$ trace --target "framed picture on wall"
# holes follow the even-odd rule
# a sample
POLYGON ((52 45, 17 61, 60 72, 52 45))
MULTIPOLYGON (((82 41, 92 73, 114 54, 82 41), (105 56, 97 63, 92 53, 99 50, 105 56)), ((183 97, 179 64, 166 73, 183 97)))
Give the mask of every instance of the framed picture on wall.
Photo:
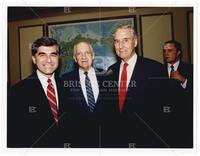
POLYGON ((92 44, 95 54, 95 58, 93 62, 93 65, 95 69, 99 69, 102 71, 107 70, 109 66, 116 62, 116 58, 115 54, 113 50, 113 44, 112 33, 116 27, 122 24, 130 24, 134 26, 135 27, 136 26, 135 17, 136 16, 128 16, 124 17, 117 17, 105 19, 97 19, 91 20, 77 21, 62 23, 52 23, 48 24, 48 36, 53 38, 57 40, 61 46, 62 50, 61 55, 61 71, 60 75, 62 75, 73 70, 74 66, 73 55, 73 47, 78 41, 82 41, 82 40, 90 42, 92 44))

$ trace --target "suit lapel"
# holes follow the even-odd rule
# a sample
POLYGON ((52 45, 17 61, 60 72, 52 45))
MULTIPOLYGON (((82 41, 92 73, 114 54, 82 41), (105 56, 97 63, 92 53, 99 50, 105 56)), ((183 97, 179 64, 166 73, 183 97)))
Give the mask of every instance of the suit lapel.
POLYGON ((43 101, 44 102, 43 103, 42 102, 42 104, 38 103, 41 105, 44 103, 46 103, 44 104, 48 103, 48 101, 45 93, 41 83, 39 79, 38 78, 37 74, 35 73, 31 79, 34 79, 35 83, 34 82, 32 87, 33 87, 35 91, 34 95, 35 94, 37 95, 34 97, 40 97, 38 99, 39 101, 43 101))
POLYGON ((182 75, 185 77, 187 77, 186 73, 185 72, 186 68, 187 69, 182 61, 180 61, 177 71, 182 75))
POLYGON ((96 105, 94 110, 95 112, 99 110, 97 109, 102 106, 100 106, 99 107, 99 103, 101 105, 101 98, 105 98, 102 96, 102 91, 101 90, 103 89, 102 80, 103 82, 102 76, 97 76, 97 75, 96 73, 97 83, 98 81, 99 93, 96 101, 96 105))
MULTIPOLYGON (((135 67, 133 72, 129 83, 129 87, 127 89, 127 93, 125 98, 124 105, 122 112, 123 112, 128 108, 127 104, 128 106, 128 100, 126 99, 133 98, 134 98, 135 93, 137 89, 138 88, 140 87, 142 79, 143 79, 143 69, 141 61, 142 61, 140 57, 138 56, 135 67)), ((115 85, 115 88, 117 92, 116 94, 117 100, 117 104, 119 99, 119 95, 120 79, 119 73, 120 69, 120 62, 121 61, 117 62, 115 66, 114 66, 112 70, 113 74, 113 77, 114 81, 118 83, 118 86, 115 85)), ((119 112, 119 107, 117 107, 117 108, 119 112)))
MULTIPOLYGON (((127 90, 127 94, 126 94, 127 96, 130 91, 131 93, 139 87, 141 83, 141 81, 143 77, 143 67, 141 61, 142 61, 140 57, 138 56, 135 67, 130 80, 128 89, 127 90)), ((113 70, 114 80, 118 82, 118 86, 119 86, 120 79, 119 78, 120 62, 118 62, 114 68, 113 70)), ((118 90, 120 88, 117 88, 117 89, 118 90)), ((118 93, 119 95, 119 92, 118 93)))
POLYGON ((58 112, 58 116, 59 118, 63 116, 64 114, 63 113, 65 112, 65 108, 66 106, 65 105, 65 101, 64 96, 68 96, 69 95, 65 95, 64 89, 63 85, 64 87, 63 81, 59 78, 55 78, 57 90, 59 104, 57 105, 59 105, 58 112))
POLYGON ((77 96, 76 100, 77 98, 79 102, 77 103, 79 103, 81 108, 79 109, 84 110, 88 111, 87 110, 87 104, 86 100, 84 96, 80 81, 80 77, 79 72, 77 69, 75 72, 74 78, 75 82, 79 82, 80 84, 79 86, 78 84, 76 88, 79 90, 77 94, 75 95, 77 95, 76 98, 77 96))
POLYGON ((128 107, 129 103, 128 101, 130 98, 134 98, 135 96, 135 94, 137 91, 141 86, 141 81, 145 80, 144 79, 144 75, 143 68, 141 61, 142 61, 140 57, 138 56, 134 69, 134 70, 131 77, 128 88, 127 87, 127 91, 124 103, 123 111, 127 110, 129 106, 128 107))
POLYGON ((41 83, 40 82, 36 73, 35 73, 29 78, 31 79, 30 82, 32 85, 32 91, 33 89, 35 96, 34 94, 35 99, 33 99, 35 104, 38 109, 39 112, 38 113, 40 117, 41 115, 41 119, 46 119, 47 124, 48 123, 54 121, 51 110, 49 105, 48 100, 45 93, 41 83), (33 82, 34 80, 34 84, 33 82))
POLYGON ((138 89, 141 83, 142 78, 143 80, 143 68, 140 57, 138 56, 135 67, 134 66, 134 70, 133 72, 130 80, 128 89, 128 93, 131 92, 131 93, 137 89, 137 87, 138 89))
POLYGON ((113 72, 113 76, 114 82, 117 82, 118 86, 116 85, 114 85, 114 86, 117 91, 117 95, 119 95, 119 89, 118 85, 119 87, 120 82, 119 84, 120 80, 119 76, 120 66, 120 62, 121 61, 117 62, 112 71, 113 72))
POLYGON ((168 78, 169 78, 168 69, 168 65, 166 64, 164 64, 164 76, 168 78))
POLYGON ((120 63, 122 62, 118 61, 116 64, 116 66, 115 64, 112 70, 112 72, 113 78, 112 76, 111 81, 114 80, 113 84, 114 83, 117 82, 117 85, 114 85, 113 89, 114 87, 114 93, 115 91, 114 95, 116 97, 113 97, 113 94, 112 97, 115 98, 116 98, 117 106, 114 107, 116 107, 116 111, 119 112, 120 112, 119 108, 118 104, 119 106, 118 100, 119 102, 119 86, 120 82, 119 84, 120 80, 119 75, 120 67, 120 63))
MULTIPOLYGON (((180 61, 177 71, 181 73, 181 74, 185 76, 185 75, 184 68, 185 70, 184 63, 181 61, 180 61)), ((164 73, 166 77, 169 77, 168 72, 168 65, 167 64, 163 65, 165 66, 165 73, 164 73)))

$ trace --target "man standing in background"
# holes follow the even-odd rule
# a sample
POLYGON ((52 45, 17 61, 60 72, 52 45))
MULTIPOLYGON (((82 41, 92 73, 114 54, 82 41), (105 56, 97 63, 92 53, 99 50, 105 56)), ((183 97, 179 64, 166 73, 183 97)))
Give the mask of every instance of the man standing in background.
POLYGON ((165 100, 166 102, 164 106, 166 112, 163 117, 163 121, 161 124, 163 134, 162 135, 170 147, 174 147, 193 148, 193 69, 192 64, 186 63, 181 60, 182 48, 181 44, 177 41, 173 40, 168 40, 163 45, 163 56, 165 64, 165 78, 166 76, 165 85, 165 100))

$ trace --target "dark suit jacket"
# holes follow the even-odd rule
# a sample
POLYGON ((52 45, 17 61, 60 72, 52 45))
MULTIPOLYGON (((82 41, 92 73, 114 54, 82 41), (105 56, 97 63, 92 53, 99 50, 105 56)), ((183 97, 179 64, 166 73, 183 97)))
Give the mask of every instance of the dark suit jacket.
MULTIPOLYGON (((179 87, 182 89, 188 93, 186 94, 192 94, 193 92, 193 66, 190 64, 186 63, 182 61, 180 61, 177 71, 186 78, 187 78, 187 85, 185 89, 181 88, 183 87, 180 87, 180 86, 180 82, 173 79, 170 80, 175 80, 170 82, 171 83, 175 83, 172 85, 177 85, 177 87, 179 87)), ((165 77, 168 77, 168 71, 167 64, 164 65, 165 71, 165 77)))
POLYGON ((136 64, 129 84, 128 90, 126 95, 123 109, 121 113, 119 112, 118 101, 118 87, 115 82, 118 82, 120 65, 121 62, 118 62, 110 67, 108 71, 110 75, 108 79, 114 84, 109 92, 110 99, 113 99, 102 109, 106 110, 104 123, 102 132, 103 132, 104 139, 103 145, 106 147, 124 147, 128 148, 130 145, 135 144, 135 147, 160 147, 164 146, 163 141, 159 137, 153 126, 153 122, 156 117, 154 117, 154 111, 159 109, 153 109, 159 107, 159 105, 161 98, 162 87, 159 80, 163 77, 163 68, 161 64, 155 61, 148 59, 143 58, 138 56, 136 64), (109 117, 112 116, 112 118, 109 117))
MULTIPOLYGON (((50 107, 47 98, 40 82, 38 78, 36 72, 34 74, 25 79, 21 81, 11 88, 8 94, 7 118, 7 146, 10 147, 63 147, 63 144, 60 138, 61 133, 59 132, 59 128, 55 127, 54 121, 50 107)), ((57 86, 59 102, 59 108, 63 108, 62 107, 64 101, 63 96, 63 85, 60 79, 56 78, 56 82, 57 86)), ((65 114, 59 109, 59 117, 62 119, 65 114)))
POLYGON ((69 117, 65 118, 66 123, 70 123, 70 127, 66 127, 66 128, 71 130, 71 147, 79 148, 86 147, 88 148, 99 147, 99 124, 100 126, 99 114, 101 102, 101 91, 100 86, 101 84, 100 79, 102 79, 98 76, 97 75, 97 79, 99 83, 99 92, 100 92, 97 100, 94 112, 90 112, 83 94, 80 82, 79 72, 77 68, 75 70, 71 72, 66 74, 62 77, 64 81, 65 93, 68 95, 66 101, 67 102, 69 107, 66 107, 68 113, 69 111, 69 117))
POLYGON ((169 147, 182 148, 182 147, 187 148, 191 148, 193 145, 193 69, 191 64, 188 64, 182 61, 181 60, 177 70, 177 71, 186 78, 187 78, 187 85, 185 89, 181 86, 181 82, 174 79, 172 79, 168 78, 168 72, 166 63, 164 66, 165 68, 165 77, 164 81, 165 89, 164 88, 165 94, 165 101, 162 102, 163 107, 170 107, 170 112, 166 113, 163 113, 160 115, 162 119, 159 125, 161 125, 160 128, 161 133, 162 137, 167 143, 169 147))

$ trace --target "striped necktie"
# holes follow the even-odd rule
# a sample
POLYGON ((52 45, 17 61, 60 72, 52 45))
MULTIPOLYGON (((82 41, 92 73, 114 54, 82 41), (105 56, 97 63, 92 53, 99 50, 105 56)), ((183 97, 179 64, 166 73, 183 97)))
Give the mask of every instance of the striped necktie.
POLYGON ((58 126, 58 116, 57 101, 56 99, 54 87, 51 81, 51 79, 48 79, 47 82, 48 82, 47 91, 47 96, 50 107, 52 112, 53 116, 56 126, 58 126))
POLYGON ((86 76, 85 79, 85 83, 87 95, 88 105, 90 111, 93 112, 95 107, 95 100, 91 84, 91 82, 88 76, 88 72, 84 72, 85 76, 86 76))

